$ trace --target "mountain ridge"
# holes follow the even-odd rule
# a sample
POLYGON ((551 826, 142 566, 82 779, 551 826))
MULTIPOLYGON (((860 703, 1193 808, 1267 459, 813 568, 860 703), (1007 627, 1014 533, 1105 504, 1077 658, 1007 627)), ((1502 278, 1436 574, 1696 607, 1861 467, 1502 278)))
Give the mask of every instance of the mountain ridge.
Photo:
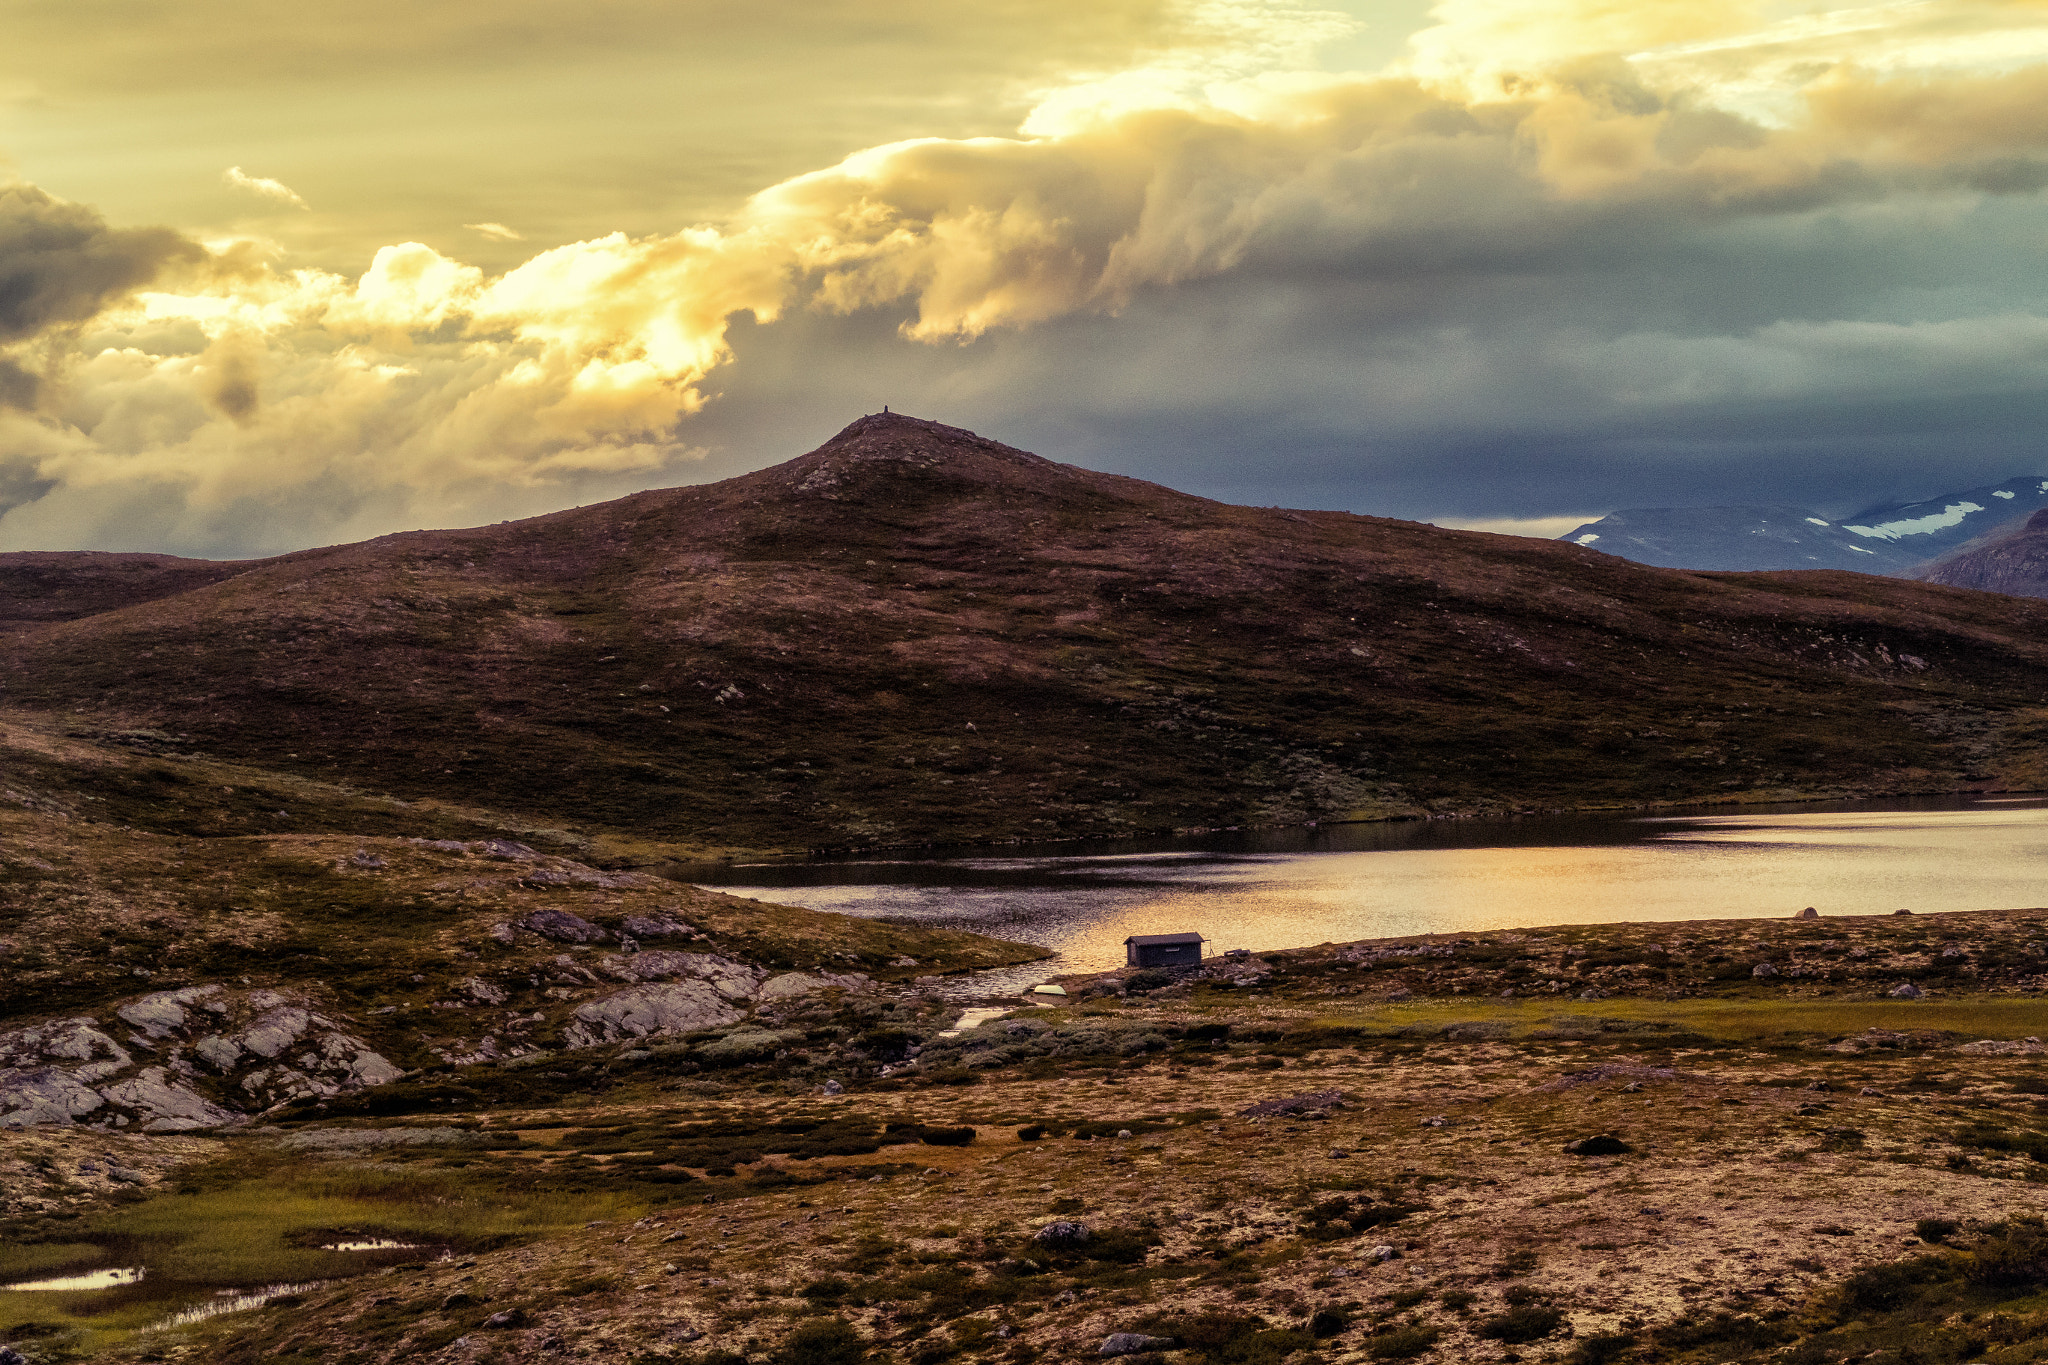
POLYGON ((1829 518, 1805 507, 1741 505, 1620 509, 1557 538, 1658 567, 1704 570, 1760 571, 1834 568, 1912 578, 1945 556, 2011 532, 2033 511, 2048 505, 2048 477, 2020 476, 1926 500, 1881 502, 1846 517, 1829 518))
MULTIPOLYGON (((1116 835, 1177 828, 1705 800, 1762 799, 2048 784, 2048 608, 1946 587, 1849 574, 1698 574, 1651 568, 1582 547, 1333 512, 1245 508, 1044 459, 960 429, 889 413, 861 419, 810 453, 721 483, 659 490, 503 525, 402 534, 251 562, 183 592, 17 630, 0 643, 0 705, 92 735, 140 734, 167 762, 188 751, 288 778, 461 807, 573 832, 615 857, 1116 835)), ((123 804, 125 820, 195 826, 169 797, 123 804)), ((217 833, 313 818, 280 811, 208 814, 217 833)), ((37 767, 54 792, 79 777, 37 767)))

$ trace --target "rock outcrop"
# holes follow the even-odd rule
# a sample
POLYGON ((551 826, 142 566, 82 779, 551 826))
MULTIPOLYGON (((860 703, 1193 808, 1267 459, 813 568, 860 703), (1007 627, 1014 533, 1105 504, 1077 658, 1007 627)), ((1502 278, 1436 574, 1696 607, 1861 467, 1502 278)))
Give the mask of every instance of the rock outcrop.
POLYGON ((213 984, 151 994, 114 1005, 105 1020, 86 1015, 46 1021, 0 1034, 0 1127, 81 1123, 165 1133, 226 1126, 285 1101, 388 1083, 402 1070, 305 999, 269 990, 235 991, 213 984))

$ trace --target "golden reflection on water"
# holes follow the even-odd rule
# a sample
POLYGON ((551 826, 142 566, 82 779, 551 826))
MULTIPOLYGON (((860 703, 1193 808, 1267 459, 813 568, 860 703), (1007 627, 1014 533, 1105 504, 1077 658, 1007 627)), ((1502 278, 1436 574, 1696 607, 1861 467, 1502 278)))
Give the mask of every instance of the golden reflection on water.
POLYGON ((1627 842, 1523 847, 1475 847, 1209 856, 1172 855, 1072 860, 1092 873, 1082 885, 1059 886, 1060 860, 1043 860, 1048 884, 1003 889, 894 886, 732 888, 742 893, 822 909, 931 918, 1054 947, 1063 955, 1055 970, 1082 970, 1120 964, 1127 934, 1197 930, 1211 941, 1210 951, 1239 947, 1262 950, 1368 938, 1564 924, 1790 916, 1810 905, 1827 917, 2048 905, 2048 809, 1981 808, 1953 811, 1745 814, 1628 821, 1627 842))

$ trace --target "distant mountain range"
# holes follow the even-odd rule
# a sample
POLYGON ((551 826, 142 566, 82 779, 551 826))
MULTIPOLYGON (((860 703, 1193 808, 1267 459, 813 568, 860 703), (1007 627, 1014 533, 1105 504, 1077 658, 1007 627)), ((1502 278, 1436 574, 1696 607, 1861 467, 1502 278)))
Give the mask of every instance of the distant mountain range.
POLYGON ((1808 508, 1752 505, 1717 507, 1626 509, 1578 527, 1559 539, 1645 564, 1669 568, 1723 570, 1841 569, 1899 577, 1922 577, 1936 562, 2019 529, 2033 512, 2048 506, 2048 476, 2025 476, 1917 502, 1880 504, 1846 518, 1829 519, 1808 508))

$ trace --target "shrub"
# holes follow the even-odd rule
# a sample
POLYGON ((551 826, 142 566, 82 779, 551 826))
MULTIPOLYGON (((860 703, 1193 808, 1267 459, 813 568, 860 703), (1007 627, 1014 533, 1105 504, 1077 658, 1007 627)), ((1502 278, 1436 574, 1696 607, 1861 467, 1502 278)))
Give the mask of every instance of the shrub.
POLYGON ((943 1146, 963 1146, 971 1144, 975 1138, 975 1130, 972 1126, 950 1127, 928 1127, 920 1129, 920 1138, 923 1144, 943 1146))
POLYGON ((1467 1311, 1477 1298, 1474 1293, 1462 1290, 1448 1290, 1440 1295, 1439 1301, 1445 1308, 1462 1313, 1467 1311))
POLYGON ((1327 1306, 1316 1311, 1310 1317, 1307 1324, 1309 1334, 1318 1339, 1325 1339, 1339 1335, 1351 1324, 1351 1312, 1339 1306, 1327 1306))
POLYGON ((860 1365, 866 1355, 866 1343, 851 1325, 839 1318, 820 1318, 804 1323, 791 1334, 775 1357, 777 1365, 860 1365))
POLYGON ((1374 1360, 1400 1360, 1413 1358, 1427 1352, 1441 1336, 1440 1331, 1432 1327, 1411 1326, 1380 1333, 1366 1340, 1365 1349, 1368 1357, 1374 1360))
POLYGON ((1923 1286, 1955 1277, 1955 1268, 1947 1257, 1925 1256, 1897 1263, 1869 1267, 1850 1276, 1842 1285, 1841 1293, 1845 1306, 1852 1312, 1888 1312, 1903 1307, 1917 1298, 1923 1286))
POLYGON ((1601 1334, 1581 1339, 1570 1356, 1566 1357, 1567 1365, 1609 1365, 1620 1358, 1635 1342, 1635 1338, 1628 1334, 1601 1334))
POLYGON ((1603 1156, 1629 1154, 1634 1150, 1631 1145, 1619 1138, 1611 1135, 1599 1135, 1585 1138, 1567 1145, 1565 1149, 1567 1153, 1582 1156, 1603 1156))
POLYGON ((1046 1128, 1040 1124, 1030 1124, 1017 1128, 1016 1133, 1018 1140, 1026 1142, 1033 1142, 1041 1140, 1046 1134, 1046 1128))
POLYGON ((1523 1304, 1482 1320, 1473 1331, 1483 1339, 1497 1340, 1510 1345, 1531 1342, 1550 1336, 1563 1323, 1563 1314, 1557 1309, 1535 1304, 1523 1304))
POLYGON ((1965 1276, 1971 1283, 2002 1290, 2031 1288, 2048 1282, 2048 1227, 2038 1220, 2016 1220, 1992 1237, 1988 1238, 1974 1249, 1965 1268, 1965 1276))
POLYGON ((1935 1244, 1941 1243, 1961 1229, 1960 1225, 1954 1220, 1936 1217, 1920 1218, 1915 1224, 1915 1233, 1924 1242, 1935 1244))

